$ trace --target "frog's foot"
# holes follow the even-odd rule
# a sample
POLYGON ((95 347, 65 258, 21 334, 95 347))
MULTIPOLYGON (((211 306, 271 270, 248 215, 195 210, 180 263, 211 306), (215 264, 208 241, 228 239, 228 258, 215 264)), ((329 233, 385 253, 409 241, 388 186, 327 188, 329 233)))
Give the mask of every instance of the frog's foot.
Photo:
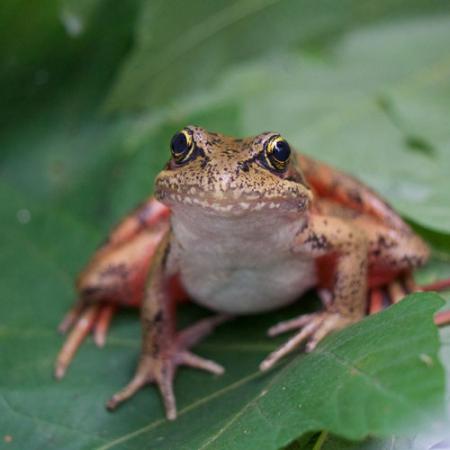
POLYGON ((410 293, 413 292, 419 291, 419 289, 408 285, 402 280, 392 280, 390 283, 383 287, 376 287, 371 289, 369 293, 368 306, 368 314, 374 314, 384 309, 390 305, 397 303, 410 293))
POLYGON ((118 405, 134 395, 140 388, 149 383, 155 383, 159 388, 165 407, 167 419, 174 420, 177 414, 175 397, 173 389, 173 382, 177 367, 183 365, 207 371, 219 375, 224 372, 224 368, 215 362, 201 357, 189 351, 188 348, 194 345, 213 330, 216 326, 231 318, 227 315, 219 315, 204 319, 177 334, 171 343, 167 343, 159 352, 157 357, 146 355, 142 355, 135 374, 129 385, 114 395, 106 404, 107 410, 113 411, 118 405))
MULTIPOLYGON (((410 293, 429 291, 442 291, 450 289, 450 279, 439 280, 433 283, 425 285, 417 285, 412 275, 408 274, 407 276, 396 278, 384 286, 372 288, 369 294, 368 309, 368 313, 371 314, 377 313, 390 305, 397 303, 410 293)), ((441 319, 437 319, 437 323, 444 319, 440 312, 436 315, 441 319)))
POLYGON ((75 305, 66 315, 58 328, 60 332, 65 333, 70 331, 57 357, 55 367, 54 374, 55 378, 60 379, 64 376, 67 369, 74 357, 76 352, 88 334, 93 331, 94 341, 98 347, 102 347, 105 343, 107 332, 113 316, 117 307, 113 304, 99 304, 99 303, 87 305, 79 300, 75 305))
POLYGON ((268 331, 268 335, 272 337, 288 331, 295 330, 300 328, 302 329, 280 347, 269 355, 260 365, 260 369, 264 371, 269 369, 284 356, 296 349, 303 343, 306 342, 306 352, 312 351, 323 338, 332 332, 343 328, 358 320, 357 319, 343 316, 340 314, 327 311, 322 312, 302 315, 296 318, 282 322, 272 327, 268 331))
MULTIPOLYGON (((444 279, 425 285, 417 285, 411 275, 407 275, 403 280, 397 280, 390 283, 387 287, 388 301, 392 303, 396 303, 406 296, 408 294, 414 292, 439 291, 445 291, 450 289, 450 279, 444 279)), ((435 314, 434 321, 437 326, 442 326, 450 324, 450 310, 442 311, 435 314)), ((370 303, 372 307, 372 301, 370 303)))

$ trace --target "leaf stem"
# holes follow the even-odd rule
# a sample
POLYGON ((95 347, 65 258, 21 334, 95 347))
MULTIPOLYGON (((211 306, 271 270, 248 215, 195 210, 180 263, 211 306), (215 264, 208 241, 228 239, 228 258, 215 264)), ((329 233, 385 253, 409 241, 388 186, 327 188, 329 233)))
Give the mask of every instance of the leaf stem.
POLYGON ((321 450, 322 447, 324 443, 328 436, 328 432, 324 431, 322 431, 313 447, 313 449, 311 450, 321 450))

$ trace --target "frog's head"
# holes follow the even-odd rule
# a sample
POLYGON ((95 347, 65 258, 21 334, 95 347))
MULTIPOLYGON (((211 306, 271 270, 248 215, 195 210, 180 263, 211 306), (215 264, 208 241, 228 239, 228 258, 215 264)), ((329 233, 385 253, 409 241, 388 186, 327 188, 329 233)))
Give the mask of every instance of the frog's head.
POLYGON ((301 213, 307 209, 312 198, 312 194, 296 164, 296 156, 287 142, 278 133, 266 132, 256 136, 243 139, 238 139, 207 131, 198 127, 188 126, 174 135, 171 141, 172 158, 156 180, 155 194, 157 199, 173 208, 180 204, 195 206, 222 215, 239 215, 252 211, 278 210, 293 213, 301 213))

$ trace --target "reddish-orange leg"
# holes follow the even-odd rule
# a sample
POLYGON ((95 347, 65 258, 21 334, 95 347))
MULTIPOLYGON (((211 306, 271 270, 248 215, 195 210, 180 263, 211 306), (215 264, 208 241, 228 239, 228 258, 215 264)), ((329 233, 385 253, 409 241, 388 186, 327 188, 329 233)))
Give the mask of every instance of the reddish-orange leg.
POLYGON ((94 341, 98 347, 103 347, 106 341, 106 336, 113 317, 118 307, 114 304, 107 304, 102 306, 98 315, 98 318, 94 328, 94 341))
MULTIPOLYGON (((73 358, 78 348, 86 336, 88 335, 92 328, 99 313, 101 305, 97 304, 93 304, 86 307, 80 315, 75 325, 66 340, 59 354, 58 354, 55 366, 55 377, 60 380, 64 375, 68 366, 73 358)), ((62 323, 60 329, 64 324, 62 323)))
MULTIPOLYGON (((396 280, 386 285, 385 291, 382 287, 375 287, 370 290, 368 310, 369 314, 373 314, 380 311, 384 308, 385 304, 396 303, 409 293, 416 292, 428 292, 433 291, 440 292, 450 289, 450 279, 439 280, 435 282, 425 285, 416 285, 411 275, 400 281, 396 280)), ((450 324, 450 310, 439 312, 435 315, 435 322, 437 326, 442 326, 450 324)))
POLYGON ((80 297, 64 318, 59 326, 59 331, 65 333, 71 330, 57 358, 55 366, 55 377, 59 379, 63 377, 77 350, 88 334, 92 331, 96 345, 101 348, 105 343, 109 326, 118 306, 137 307, 141 304, 148 272, 156 249, 169 226, 169 209, 151 197, 150 199, 126 217, 111 233, 107 241, 94 255, 77 280, 77 290, 80 297))

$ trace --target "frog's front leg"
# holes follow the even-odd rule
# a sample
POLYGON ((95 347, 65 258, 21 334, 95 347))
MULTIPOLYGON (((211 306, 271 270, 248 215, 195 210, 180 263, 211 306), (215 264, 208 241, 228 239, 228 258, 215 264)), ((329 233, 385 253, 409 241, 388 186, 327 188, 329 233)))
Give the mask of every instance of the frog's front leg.
POLYGON ((107 404, 108 410, 113 410, 121 403, 132 396, 147 383, 155 383, 159 388, 165 407, 167 418, 171 420, 176 419, 176 403, 173 388, 173 381, 177 366, 184 365, 208 371, 215 374, 222 374, 224 369, 216 363, 193 354, 188 350, 216 327, 230 317, 226 315, 218 315, 201 320, 195 324, 177 333, 175 320, 176 304, 170 285, 173 278, 173 268, 169 268, 170 264, 170 234, 161 243, 156 254, 151 270, 141 313, 143 336, 141 353, 137 369, 134 376, 128 385, 112 397, 107 404))
POLYGON ((268 334, 272 336, 295 329, 302 328, 294 336, 278 349, 269 355, 260 365, 261 370, 266 370, 273 366, 278 360, 298 347, 306 341, 306 351, 312 351, 321 339, 330 333, 343 328, 363 318, 366 308, 367 286, 367 269, 368 265, 367 254, 368 243, 365 234, 359 229, 339 218, 311 215, 303 228, 297 236, 293 246, 293 250, 303 256, 308 255, 313 258, 317 258, 327 255, 334 255, 335 259, 333 270, 333 285, 331 289, 332 297, 323 311, 316 313, 303 315, 292 320, 280 323, 269 329, 268 334))

